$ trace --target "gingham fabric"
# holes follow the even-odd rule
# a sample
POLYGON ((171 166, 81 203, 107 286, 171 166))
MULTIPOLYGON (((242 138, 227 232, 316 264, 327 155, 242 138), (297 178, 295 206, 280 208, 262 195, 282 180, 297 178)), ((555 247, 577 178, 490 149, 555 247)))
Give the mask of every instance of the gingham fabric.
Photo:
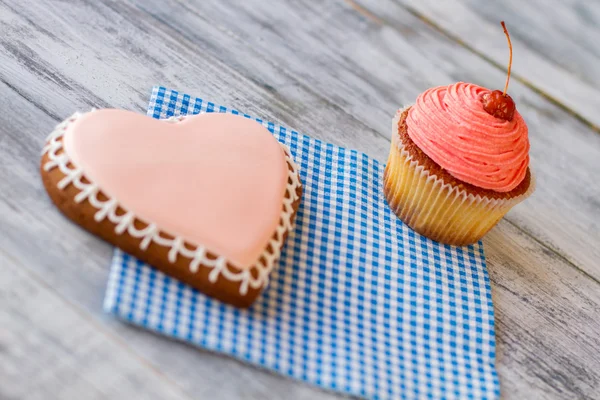
MULTIPOLYGON (((300 168, 304 191, 294 230, 289 237, 268 288, 249 310, 239 310, 209 298, 120 251, 115 251, 104 308, 129 322, 161 333, 333 391, 375 399, 494 399, 500 394, 495 365, 494 315, 482 244, 460 247, 442 245, 421 236, 402 223, 388 208, 382 190, 383 164, 359 152, 328 144, 274 124, 257 119, 289 148, 300 168)), ((203 112, 238 112, 162 87, 154 87, 147 115, 158 118, 203 112)))

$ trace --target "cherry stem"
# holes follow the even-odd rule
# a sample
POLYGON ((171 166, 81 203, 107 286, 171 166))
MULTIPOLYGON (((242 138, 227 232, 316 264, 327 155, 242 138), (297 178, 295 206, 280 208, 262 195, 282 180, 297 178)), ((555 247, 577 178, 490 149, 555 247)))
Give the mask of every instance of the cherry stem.
POLYGON ((508 42, 509 50, 509 57, 508 70, 507 77, 503 94, 505 97, 506 95, 509 83, 511 72, 512 62, 513 52, 511 40, 508 31, 504 22, 505 21, 501 21, 501 26, 502 26, 508 42))

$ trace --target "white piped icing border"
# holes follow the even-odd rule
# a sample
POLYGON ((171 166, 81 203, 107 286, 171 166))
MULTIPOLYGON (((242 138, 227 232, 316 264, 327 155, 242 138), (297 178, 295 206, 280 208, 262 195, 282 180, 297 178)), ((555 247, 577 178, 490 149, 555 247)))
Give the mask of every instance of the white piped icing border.
MULTIPOLYGON (((87 200, 97 211, 94 215, 95 221, 100 222, 106 218, 115 225, 115 233, 120 235, 126 232, 133 237, 142 239, 139 247, 145 251, 152 242, 170 249, 168 253, 168 262, 175 263, 179 255, 190 259, 189 270, 194 273, 198 271, 201 265, 212 269, 208 276, 211 283, 215 283, 220 276, 234 282, 240 282, 240 294, 245 295, 250 287, 256 289, 266 287, 269 280, 269 275, 280 255, 285 233, 293 228, 292 218, 294 213, 293 204, 298 198, 297 189, 302 186, 298 174, 298 167, 293 160, 286 145, 282 145, 288 167, 288 179, 279 223, 273 236, 256 264, 244 270, 232 271, 226 258, 218 255, 215 260, 208 257, 209 252, 204 246, 190 242, 181 236, 173 235, 161 229, 153 223, 142 220, 116 200, 103 193, 107 200, 99 200, 98 194, 102 191, 94 182, 83 182, 84 171, 74 165, 63 149, 62 138, 68 126, 85 114, 77 113, 60 123, 48 137, 42 155, 47 154, 49 160, 42 166, 45 172, 58 167, 65 177, 58 182, 58 187, 61 191, 71 184, 80 191, 73 199, 77 204, 87 200), (138 229, 133 225, 136 219, 148 225, 142 229, 138 229), (121 215, 116 215, 119 208, 126 212, 121 215), (192 244, 195 248, 190 250, 184 243, 192 244), (256 277, 251 276, 254 269, 258 272, 256 277), (167 235, 174 238, 163 237, 167 235)), ((168 123, 175 123, 185 120, 186 115, 162 120, 168 123)))

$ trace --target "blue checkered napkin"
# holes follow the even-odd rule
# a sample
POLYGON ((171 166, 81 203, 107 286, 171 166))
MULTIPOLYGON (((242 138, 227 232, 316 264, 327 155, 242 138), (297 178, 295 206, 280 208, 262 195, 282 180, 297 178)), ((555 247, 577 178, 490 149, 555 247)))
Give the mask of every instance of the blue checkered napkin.
MULTIPOLYGON (((364 154, 325 143, 280 126, 258 120, 289 147, 300 168, 305 193, 297 214, 295 231, 291 233, 267 290, 249 310, 239 310, 211 299, 170 278, 119 250, 115 251, 105 302, 106 310, 130 322, 164 334, 330 390, 376 399, 494 399, 500 394, 495 367, 494 315, 482 244, 465 247, 441 245, 417 234, 401 222, 387 207, 382 191, 382 177, 384 165, 364 154)), ((204 112, 238 112, 161 87, 154 87, 147 114, 157 118, 204 112)))

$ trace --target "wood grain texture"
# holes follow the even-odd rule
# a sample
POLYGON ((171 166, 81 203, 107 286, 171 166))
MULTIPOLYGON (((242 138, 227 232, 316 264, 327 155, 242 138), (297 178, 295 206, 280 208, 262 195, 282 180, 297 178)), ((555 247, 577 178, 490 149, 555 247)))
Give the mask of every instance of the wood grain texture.
POLYGON ((600 320, 600 294, 597 283, 591 280, 584 274, 566 265, 564 261, 510 224, 502 222, 484 238, 485 251, 491 280, 495 314, 497 346, 497 365, 500 378, 502 397, 506 399, 596 399, 600 390, 600 355, 596 350, 600 344, 600 320))
POLYGON ((52 290, 27 273, 27 269, 12 260, 0 251, 0 352, 0 399, 47 399, 50 394, 53 398, 70 399, 112 399, 116 398, 175 399, 189 399, 177 385, 165 379, 159 371, 148 366, 144 360, 140 359, 119 341, 107 337, 101 326, 91 321, 70 304, 62 299, 52 290))
MULTIPOLYGON (((511 0, 493 1, 461 0, 397 0, 398 4, 405 6, 504 68, 508 60, 506 42, 499 23, 506 19, 514 46, 513 74, 538 89, 596 126, 600 128, 600 72, 597 67, 600 60, 600 2, 584 0, 535 0, 529 1, 511 0)), ((368 1, 369 5, 375 5, 378 1, 368 1)))
MULTIPOLYGON (((59 298, 66 310, 76 309, 81 330, 98 333, 96 351, 114 357, 116 342, 136 357, 126 367, 110 360, 112 369, 144 378, 135 382, 163 393, 193 398, 229 399, 246 398, 327 399, 334 395, 124 325, 100 312, 111 248, 70 223, 52 207, 43 190, 37 169, 42 141, 55 123, 77 110, 109 106, 144 111, 151 85, 159 83, 289 126, 321 139, 363 151, 383 161, 388 153, 390 119, 397 107, 412 101, 426 87, 464 79, 489 86, 503 81, 503 73, 395 4, 390 14, 363 10, 344 2, 246 2, 234 5, 219 1, 193 2, 101 2, 80 0, 70 2, 0 1, 0 202, 0 263, 10 262, 47 290, 46 298, 59 298)), ((532 199, 517 208, 484 240, 493 284, 499 352, 498 366, 504 398, 593 398, 600 390, 600 362, 596 351, 600 337, 598 284, 585 274, 598 276, 599 202, 596 163, 600 154, 599 135, 522 84, 515 84, 513 97, 531 125, 534 167, 538 173, 539 189, 532 199)), ((36 385, 47 390, 59 381, 34 375, 8 386, 13 397, 21 396, 21 386, 36 385)), ((29 323, 58 336, 66 334, 72 325, 29 316, 29 323)), ((13 356, 12 365, 30 369, 27 358, 13 356)), ((14 376, 0 369, 0 387, 14 376)), ((13 306, 4 316, 9 320, 19 318, 13 306)), ((8 346, 19 343, 11 334, 8 346)), ((101 384, 99 397, 109 392, 101 384)))

